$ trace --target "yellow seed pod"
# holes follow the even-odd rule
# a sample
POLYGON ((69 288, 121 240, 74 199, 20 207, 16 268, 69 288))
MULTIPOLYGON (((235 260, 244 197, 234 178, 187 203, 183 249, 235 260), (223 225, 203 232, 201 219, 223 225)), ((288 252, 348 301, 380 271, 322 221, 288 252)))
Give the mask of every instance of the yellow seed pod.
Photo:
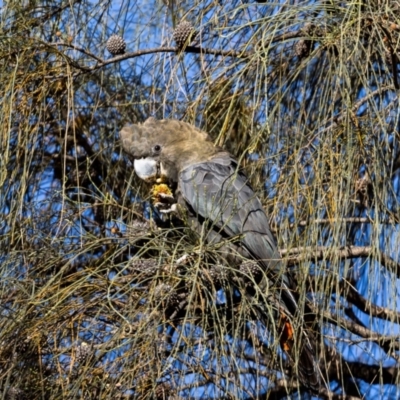
POLYGON ((157 184, 153 185, 152 190, 152 198, 154 202, 163 202, 163 200, 160 194, 164 194, 172 196, 173 195, 171 190, 167 184, 160 183, 162 184, 157 184))

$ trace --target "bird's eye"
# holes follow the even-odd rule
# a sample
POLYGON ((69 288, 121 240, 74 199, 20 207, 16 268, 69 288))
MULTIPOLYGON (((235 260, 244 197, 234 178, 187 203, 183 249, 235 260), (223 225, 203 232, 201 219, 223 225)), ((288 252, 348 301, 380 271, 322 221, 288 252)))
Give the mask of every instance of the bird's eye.
POLYGON ((157 153, 161 151, 161 146, 159 145, 155 145, 153 148, 154 152, 157 153))

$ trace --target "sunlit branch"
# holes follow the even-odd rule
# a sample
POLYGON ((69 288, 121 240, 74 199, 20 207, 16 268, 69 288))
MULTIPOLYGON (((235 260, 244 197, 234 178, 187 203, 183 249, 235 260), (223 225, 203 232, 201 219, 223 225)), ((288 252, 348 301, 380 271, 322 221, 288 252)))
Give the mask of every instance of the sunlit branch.
MULTIPOLYGON (((358 101, 354 105, 351 109, 345 109, 330 119, 332 123, 317 133, 320 134, 328 130, 333 129, 340 123, 345 119, 349 112, 354 115, 358 112, 359 108, 366 102, 377 95, 378 95, 390 90, 395 90, 395 88, 393 85, 383 86, 371 92, 363 97, 358 101)), ((321 122, 321 126, 322 126, 329 121, 321 122)))
POLYGON ((82 66, 74 61, 74 66, 84 72, 91 72, 99 69, 107 65, 125 60, 134 58, 149 54, 162 53, 177 53, 178 55, 183 52, 188 53, 206 55, 211 55, 227 57, 232 57, 240 59, 245 59, 254 54, 253 52, 229 50, 214 49, 192 46, 188 46, 182 50, 182 51, 175 47, 162 47, 139 50, 134 52, 128 52, 106 60, 101 58, 90 52, 76 45, 64 42, 55 42, 47 44, 53 47, 62 46, 78 51, 98 61, 98 63, 91 67, 82 66))
POLYGON ((327 260, 334 259, 349 259, 363 257, 369 257, 378 259, 380 263, 390 271, 394 273, 398 276, 400 276, 400 264, 376 248, 369 246, 350 246, 338 248, 319 246, 313 247, 300 247, 288 249, 281 249, 280 251, 281 255, 290 266, 300 262, 327 259, 327 260))
MULTIPOLYGON (((350 217, 346 218, 321 219, 309 220, 303 220, 296 223, 292 223, 287 226, 290 230, 296 227, 303 227, 313 225, 327 225, 332 224, 336 225, 342 223, 350 224, 355 223, 375 223, 374 219, 367 217, 350 217)), ((399 218, 392 218, 390 217, 386 219, 378 221, 381 224, 394 224, 399 222, 400 220, 399 218)), ((281 230, 282 230, 282 226, 277 227, 276 225, 272 225, 272 232, 276 233, 281 230)))

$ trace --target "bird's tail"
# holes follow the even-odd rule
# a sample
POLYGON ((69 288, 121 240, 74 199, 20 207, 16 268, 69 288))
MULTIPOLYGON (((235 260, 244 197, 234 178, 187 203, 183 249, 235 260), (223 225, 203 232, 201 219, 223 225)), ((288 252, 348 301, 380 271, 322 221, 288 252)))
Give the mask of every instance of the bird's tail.
MULTIPOLYGON (((314 323, 313 313, 307 307, 301 314, 299 307, 294 291, 290 290, 291 285, 289 278, 285 275, 280 276, 280 289, 278 294, 272 287, 268 287, 268 279, 263 279, 259 284, 260 291, 268 293, 266 297, 259 299, 258 305, 262 306, 257 309, 262 313, 258 317, 268 325, 268 321, 273 314, 276 321, 280 321, 274 326, 277 331, 280 347, 288 356, 301 384, 315 393, 319 392, 321 388, 321 376, 316 353, 316 346, 317 342, 312 332, 308 328, 305 318, 308 314, 307 320, 310 325, 314 323)), ((275 283, 279 279, 275 277, 275 283)))
POLYGON ((310 342, 310 336, 303 331, 303 333, 300 344, 300 351, 298 371, 300 381, 308 388, 317 394, 321 388, 320 373, 317 363, 315 351, 314 347, 310 342))
POLYGON ((299 380, 304 386, 316 393, 318 392, 321 386, 319 369, 317 363, 317 358, 315 352, 315 341, 313 335, 305 331, 304 327, 298 327, 301 330, 300 335, 296 334, 294 326, 288 317, 283 313, 281 313, 280 320, 280 344, 283 350, 289 355, 292 360, 297 360, 299 361, 294 363, 297 368, 297 372, 299 380), (298 339, 296 345, 295 340, 296 335, 298 339))

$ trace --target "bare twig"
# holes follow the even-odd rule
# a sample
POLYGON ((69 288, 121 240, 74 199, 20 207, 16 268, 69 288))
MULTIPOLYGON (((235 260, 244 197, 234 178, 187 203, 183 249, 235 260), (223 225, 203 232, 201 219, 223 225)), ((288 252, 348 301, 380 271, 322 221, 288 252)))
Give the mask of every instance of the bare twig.
POLYGON ((342 281, 340 285, 342 286, 346 299, 358 307, 359 309, 373 317, 375 317, 387 320, 391 320, 396 322, 400 321, 400 312, 383 307, 378 306, 373 304, 362 296, 354 287, 354 286, 348 283, 349 282, 342 281))
MULTIPOLYGON (((303 227, 313 225, 324 225, 335 224, 335 225, 343 223, 345 224, 368 223, 376 223, 373 219, 369 217, 346 217, 348 218, 321 219, 307 220, 303 220, 296 223, 292 223, 288 225, 288 229, 292 229, 296 227, 303 227)), ((399 223, 400 219, 395 217, 396 218, 390 218, 384 219, 379 221, 380 224, 392 224, 399 223)), ((271 230, 275 233, 282 229, 283 226, 271 225, 271 230)))
MULTIPOLYGON (((345 109, 330 119, 331 123, 326 127, 319 131, 318 130, 318 135, 324 132, 335 128, 338 124, 342 122, 347 115, 346 110, 354 115, 355 115, 363 104, 377 95, 384 93, 386 91, 393 90, 397 89, 392 85, 383 86, 371 92, 363 97, 353 105, 352 109, 345 109)), ((321 126, 325 125, 329 121, 322 121, 321 126)))
POLYGON ((320 246, 314 247, 302 247, 280 250, 281 255, 289 265, 292 265, 309 260, 316 260, 337 258, 338 259, 349 259, 363 257, 373 257, 378 259, 384 267, 399 276, 400 276, 400 264, 379 250, 370 246, 351 246, 340 248, 335 248, 320 246))
POLYGON ((374 342, 384 349, 388 354, 396 360, 400 362, 400 358, 394 350, 399 350, 400 346, 399 337, 395 335, 391 336, 385 336, 370 330, 363 326, 351 320, 333 314, 328 311, 322 311, 320 313, 326 321, 330 322, 339 327, 345 328, 347 330, 359 336, 367 341, 371 341, 374 342))
MULTIPOLYGON (((46 44, 53 47, 62 46, 67 47, 80 52, 99 62, 90 68, 76 63, 73 66, 85 72, 93 72, 105 66, 128 59, 134 58, 149 54, 162 53, 181 53, 180 49, 173 47, 163 47, 144 49, 133 52, 128 52, 106 60, 99 57, 85 49, 76 45, 63 42, 55 42, 46 44)), ((230 50, 224 50, 191 46, 187 46, 183 51, 187 53, 206 55, 211 55, 227 57, 234 57, 240 59, 246 59, 255 53, 251 52, 230 50)))

